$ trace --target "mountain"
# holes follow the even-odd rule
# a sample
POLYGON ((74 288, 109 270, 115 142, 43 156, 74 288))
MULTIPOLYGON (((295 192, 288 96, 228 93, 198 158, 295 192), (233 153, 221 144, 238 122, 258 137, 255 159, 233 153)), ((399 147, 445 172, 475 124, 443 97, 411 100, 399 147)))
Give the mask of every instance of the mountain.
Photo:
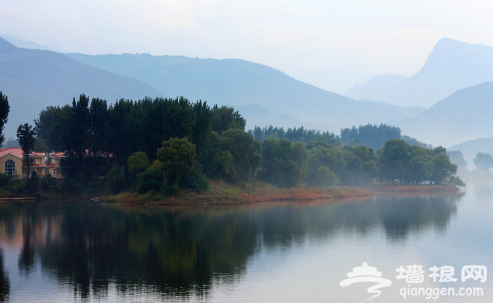
POLYGON ((99 97, 111 102, 121 98, 141 99, 146 96, 153 97, 166 95, 160 91, 138 80, 116 74, 83 64, 61 54, 49 51, 25 49, 19 48, 0 38, 0 90, 8 96, 11 109, 5 131, 6 137, 15 135, 18 125, 25 123, 33 123, 34 119, 38 117, 41 110, 49 106, 65 105, 71 103, 73 97, 78 97, 82 92, 92 97, 99 97))
POLYGON ((468 167, 471 169, 475 168, 473 160, 478 152, 488 153, 493 155, 493 138, 480 138, 478 139, 470 140, 448 148, 448 150, 458 150, 462 152, 464 156, 464 158, 468 163, 468 167))
POLYGON ((414 117, 405 120, 392 122, 395 126, 400 126, 404 134, 415 137, 421 141, 432 143, 433 146, 442 145, 446 147, 458 144, 462 142, 474 139, 488 137, 493 134, 493 121, 492 117, 493 109, 493 82, 490 82, 459 90, 443 100, 438 102, 429 109, 414 117))
MULTIPOLYGON (((253 104, 260 105, 274 114, 287 115, 308 123, 327 125, 337 125, 343 127, 371 123, 381 123, 393 119, 398 120, 411 117, 424 110, 423 108, 410 108, 371 101, 359 101, 340 95, 323 90, 295 79, 279 71, 267 66, 238 59, 226 59, 222 60, 190 58, 177 56, 154 56, 146 54, 94 55, 96 56, 71 53, 66 55, 82 63, 123 75, 136 78, 173 96, 183 95, 191 100, 205 100, 212 104, 231 105, 235 107, 253 104)), ((264 121, 263 125, 274 124, 269 121, 264 121)))
POLYGON ((396 75, 374 76, 366 84, 354 86, 346 92, 346 96, 357 99, 370 99, 403 106, 417 106, 430 107, 436 102, 445 98, 457 90, 493 80, 493 47, 466 43, 446 38, 439 40, 420 71, 411 77, 405 77, 396 75))
POLYGON ((9 36, 0 35, 0 39, 1 38, 14 45, 20 48, 33 49, 57 51, 46 46, 43 46, 35 42, 23 39, 11 37, 9 36))

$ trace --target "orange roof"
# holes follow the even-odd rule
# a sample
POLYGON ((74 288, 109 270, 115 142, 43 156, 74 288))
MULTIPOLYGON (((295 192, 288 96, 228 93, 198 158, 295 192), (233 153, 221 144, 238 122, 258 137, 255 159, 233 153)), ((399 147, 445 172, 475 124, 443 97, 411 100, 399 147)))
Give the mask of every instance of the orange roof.
POLYGON ((50 152, 50 157, 63 158, 64 156, 64 152, 52 152, 51 154, 50 152))
MULTIPOLYGON (((18 158, 22 158, 22 155, 23 153, 21 148, 2 148, 4 149, 0 149, 0 158, 5 156, 9 154, 11 154, 16 157, 18 158)), ((37 152, 33 152, 32 154, 31 152, 31 156, 36 157, 40 157, 44 156, 44 153, 37 152)))

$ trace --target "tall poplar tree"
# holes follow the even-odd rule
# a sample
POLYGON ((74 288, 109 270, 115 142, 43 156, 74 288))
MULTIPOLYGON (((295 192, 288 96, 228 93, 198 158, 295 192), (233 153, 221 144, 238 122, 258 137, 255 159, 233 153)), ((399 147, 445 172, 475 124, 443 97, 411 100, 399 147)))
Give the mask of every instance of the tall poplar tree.
POLYGON ((10 109, 9 103, 8 101, 8 97, 1 92, 3 91, 0 91, 0 146, 1 148, 3 144, 5 140, 5 138, 3 132, 5 125, 6 124, 8 120, 8 116, 10 109))
POLYGON ((17 130, 17 138, 23 152, 23 161, 27 167, 27 178, 29 181, 30 175, 30 154, 34 151, 35 143, 36 128, 26 123, 19 126, 17 130))

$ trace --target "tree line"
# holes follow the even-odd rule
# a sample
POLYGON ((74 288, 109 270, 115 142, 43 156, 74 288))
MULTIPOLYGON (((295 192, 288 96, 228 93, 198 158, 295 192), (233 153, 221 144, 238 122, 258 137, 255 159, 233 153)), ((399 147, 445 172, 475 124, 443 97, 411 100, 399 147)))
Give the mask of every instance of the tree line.
POLYGON ((210 106, 204 101, 191 102, 183 97, 146 99, 135 101, 122 99, 112 104, 97 98, 91 99, 83 93, 69 105, 47 108, 40 113, 34 127, 27 124, 18 127, 28 137, 36 133, 35 144, 31 139, 29 144, 31 149, 42 146, 50 151, 64 151, 62 170, 67 188, 90 184, 103 175, 107 185, 116 192, 125 188, 132 188, 142 195, 151 191, 173 196, 183 189, 200 191, 209 188, 209 179, 219 179, 234 183, 259 180, 281 187, 294 187, 304 184, 316 186, 349 185, 365 185, 376 181, 394 184, 463 184, 455 175, 458 166, 452 164, 444 148, 427 149, 416 145, 411 146, 403 140, 394 138, 386 141, 383 147, 376 150, 355 141, 370 142, 378 146, 385 137, 400 136, 400 129, 385 125, 375 126, 370 124, 347 131, 341 130, 341 139, 329 132, 306 130, 302 127, 289 129, 256 127, 253 131, 245 132, 246 120, 231 107, 210 106), (343 137, 347 144, 342 144, 343 137))

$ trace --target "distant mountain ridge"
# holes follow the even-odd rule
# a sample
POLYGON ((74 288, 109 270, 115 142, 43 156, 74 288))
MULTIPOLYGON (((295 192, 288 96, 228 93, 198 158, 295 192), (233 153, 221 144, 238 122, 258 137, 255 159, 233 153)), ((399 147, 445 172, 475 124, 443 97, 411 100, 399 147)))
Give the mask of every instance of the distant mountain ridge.
MULTIPOLYGON (((66 55, 82 63, 123 75, 136 78, 173 96, 183 95, 191 100, 205 100, 212 104, 221 104, 234 106, 259 105, 276 115, 288 115, 307 123, 322 125, 335 125, 342 127, 371 123, 381 123, 393 119, 398 120, 411 117, 424 110, 423 108, 409 108, 392 105, 380 102, 354 100, 347 97, 326 91, 295 79, 271 67, 238 59, 201 59, 176 56, 154 56, 146 54, 98 55, 94 56, 72 53, 66 55)), ((248 122, 256 112, 250 110, 245 116, 248 122)), ((272 123, 265 120, 262 126, 267 126, 272 123)))
POLYGON ((49 51, 18 48, 12 44, 0 38, 0 90, 8 96, 11 109, 5 131, 6 137, 15 135, 18 125, 26 122, 32 124, 34 119, 38 117, 41 110, 49 106, 65 105, 71 103, 73 97, 78 97, 82 92, 92 97, 99 97, 111 102, 121 98, 141 99, 146 97, 168 96, 162 92, 138 80, 116 74, 83 64, 61 54, 49 51))
POLYGON ((457 90, 487 82, 493 81, 493 47, 462 42, 447 38, 439 40, 420 71, 411 77, 406 77, 395 75, 374 76, 365 84, 355 86, 346 92, 346 96, 357 99, 370 99, 403 106, 418 106, 429 107, 438 101, 444 99, 457 90))
POLYGON ((439 101, 429 109, 414 117, 400 121, 392 121, 391 123, 397 126, 400 126, 404 134, 417 138, 422 141, 431 143, 435 146, 442 145, 446 147, 477 138, 484 138, 493 135, 493 121, 492 117, 493 109, 493 82, 490 82, 459 90, 443 100, 439 101))

